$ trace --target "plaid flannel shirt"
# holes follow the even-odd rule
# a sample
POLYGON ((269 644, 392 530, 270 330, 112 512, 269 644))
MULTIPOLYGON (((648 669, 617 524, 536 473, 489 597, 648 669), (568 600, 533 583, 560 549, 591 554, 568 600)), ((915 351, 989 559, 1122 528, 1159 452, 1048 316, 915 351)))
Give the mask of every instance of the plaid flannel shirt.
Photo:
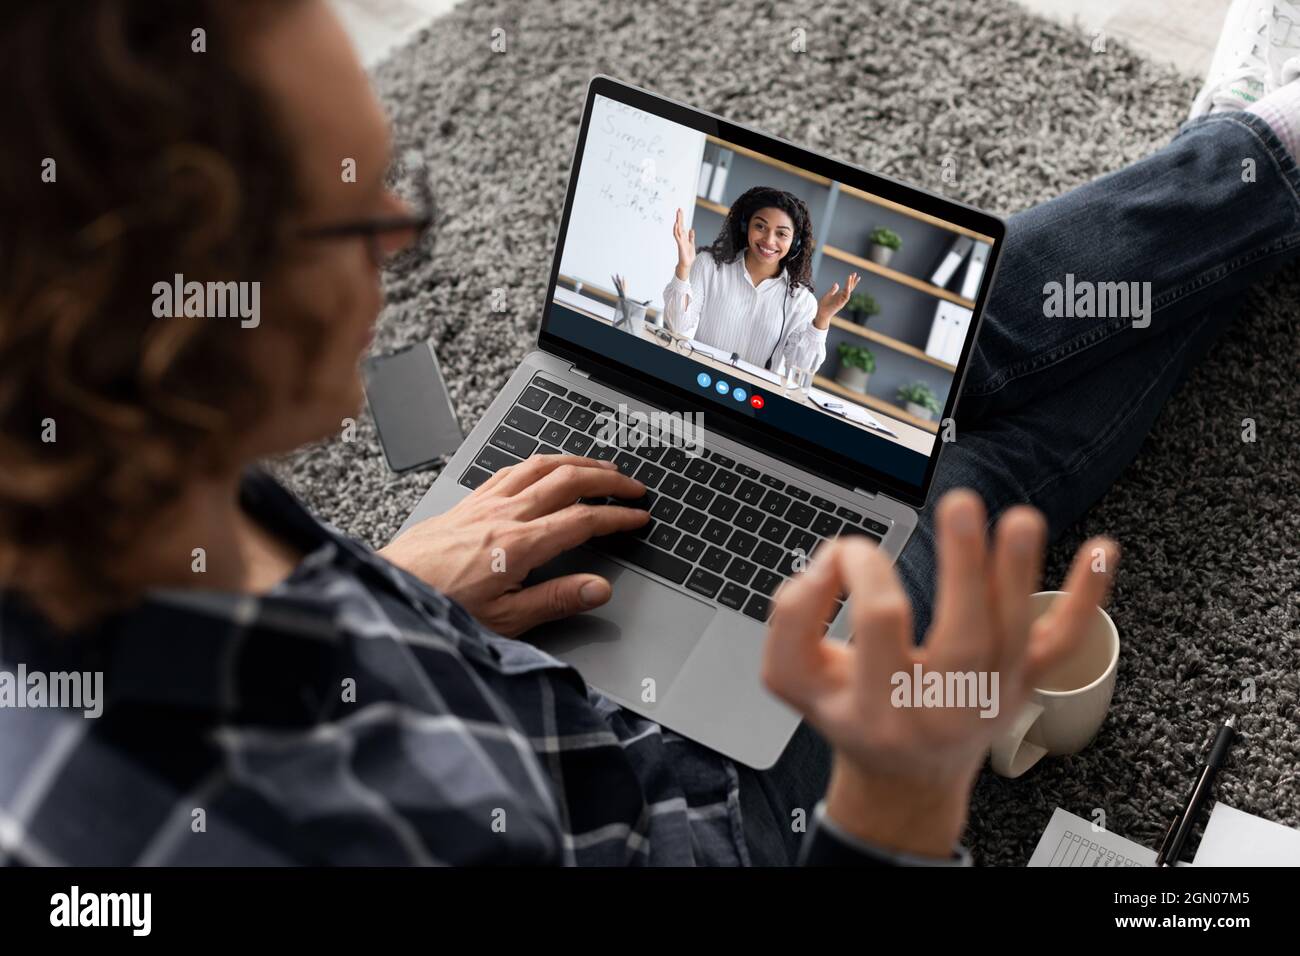
MULTIPOLYGON (((527 643, 503 638, 484 629, 460 605, 318 521, 268 475, 250 471, 242 487, 242 504, 251 515, 307 554, 290 578, 259 596, 197 590, 159 592, 85 633, 60 637, 13 595, 0 602, 0 672, 103 672, 103 714, 92 719, 76 709, 0 707, 0 861, 11 865, 542 864, 595 865, 728 865, 749 863, 739 806, 737 771, 730 761, 614 704, 589 687, 572 668, 527 643)), ((821 825, 807 840, 806 862, 895 862, 821 825)))

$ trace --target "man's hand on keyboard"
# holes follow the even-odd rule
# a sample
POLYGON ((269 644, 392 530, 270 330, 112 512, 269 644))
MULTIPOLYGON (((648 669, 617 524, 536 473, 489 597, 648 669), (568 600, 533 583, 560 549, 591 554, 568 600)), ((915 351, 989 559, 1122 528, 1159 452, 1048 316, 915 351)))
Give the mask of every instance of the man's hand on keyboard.
POLYGON ((648 521, 648 513, 641 509, 579 503, 579 499, 640 498, 645 492, 644 484, 620 473, 612 463, 565 455, 540 455, 499 471, 448 512, 418 524, 379 552, 388 560, 458 601, 486 626, 505 636, 516 636, 541 623, 566 617, 608 602, 611 592, 610 582, 595 574, 568 575, 525 588, 522 581, 534 568, 594 537, 639 528, 648 521))
POLYGON ((914 646, 910 603, 888 558, 861 538, 842 539, 820 549, 809 570, 787 581, 777 593, 764 662, 764 681, 773 692, 803 713, 835 749, 833 771, 826 798, 826 814, 844 830, 879 847, 937 857, 950 856, 964 825, 971 786, 993 740, 1017 716, 1040 677, 1078 645, 1095 610, 1106 601, 1117 556, 1116 544, 1101 537, 1082 544, 1063 589, 1068 593, 1037 621, 1031 620, 1029 596, 1039 589, 1045 534, 1043 517, 1031 507, 1010 508, 999 521, 991 545, 986 541, 986 514, 979 497, 966 490, 946 494, 936 510, 938 576, 934 622, 922 646, 914 646), (896 674, 912 679, 916 663, 928 672, 986 674, 988 687, 997 673, 997 711, 979 706, 895 707, 896 674), (852 645, 823 639, 820 623, 841 592, 848 592, 854 637, 852 645))

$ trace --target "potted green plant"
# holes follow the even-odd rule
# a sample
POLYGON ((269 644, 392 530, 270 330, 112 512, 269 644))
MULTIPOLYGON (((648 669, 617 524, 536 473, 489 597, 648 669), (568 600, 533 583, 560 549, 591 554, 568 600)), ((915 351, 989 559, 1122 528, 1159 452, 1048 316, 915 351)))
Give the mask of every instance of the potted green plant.
POLYGON ((837 382, 849 389, 865 394, 870 375, 875 371, 876 365, 874 354, 867 347, 845 343, 840 343, 837 348, 840 364, 836 377, 837 382))
POLYGON ((883 227, 877 227, 869 234, 869 257, 873 263, 883 266, 887 266, 894 253, 900 249, 902 245, 901 237, 895 232, 883 227))
POLYGON ((921 419, 930 420, 942 409, 933 391, 925 384, 921 382, 914 382, 898 388, 897 398, 904 403, 905 410, 910 414, 921 419))
POLYGON ((865 326, 870 318, 881 311, 879 305, 873 297, 865 293, 854 293, 844 308, 854 323, 865 326))

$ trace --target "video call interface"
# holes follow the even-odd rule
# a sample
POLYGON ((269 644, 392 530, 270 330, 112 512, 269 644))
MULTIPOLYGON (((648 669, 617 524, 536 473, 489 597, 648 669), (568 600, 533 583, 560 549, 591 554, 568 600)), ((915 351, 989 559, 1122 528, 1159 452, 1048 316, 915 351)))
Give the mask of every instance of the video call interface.
POLYGON ((919 489, 938 441, 994 239, 623 103, 598 94, 594 100, 546 327, 551 334, 643 371, 777 431, 792 434, 919 489))

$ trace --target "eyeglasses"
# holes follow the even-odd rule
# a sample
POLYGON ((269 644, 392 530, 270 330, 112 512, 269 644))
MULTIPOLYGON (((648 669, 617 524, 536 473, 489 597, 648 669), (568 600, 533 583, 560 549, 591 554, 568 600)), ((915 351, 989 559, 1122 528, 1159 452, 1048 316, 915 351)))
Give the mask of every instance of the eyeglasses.
POLYGON ((661 345, 687 356, 693 355, 696 350, 690 336, 674 332, 663 326, 657 326, 650 329, 653 338, 661 345))
POLYGON ((359 238, 364 240, 371 260, 376 267, 394 273, 406 272, 414 263, 431 258, 434 244, 436 205, 429 169, 423 157, 414 150, 405 153, 391 165, 384 179, 387 192, 412 210, 412 214, 350 221, 302 230, 301 238, 312 240, 333 240, 359 238))

